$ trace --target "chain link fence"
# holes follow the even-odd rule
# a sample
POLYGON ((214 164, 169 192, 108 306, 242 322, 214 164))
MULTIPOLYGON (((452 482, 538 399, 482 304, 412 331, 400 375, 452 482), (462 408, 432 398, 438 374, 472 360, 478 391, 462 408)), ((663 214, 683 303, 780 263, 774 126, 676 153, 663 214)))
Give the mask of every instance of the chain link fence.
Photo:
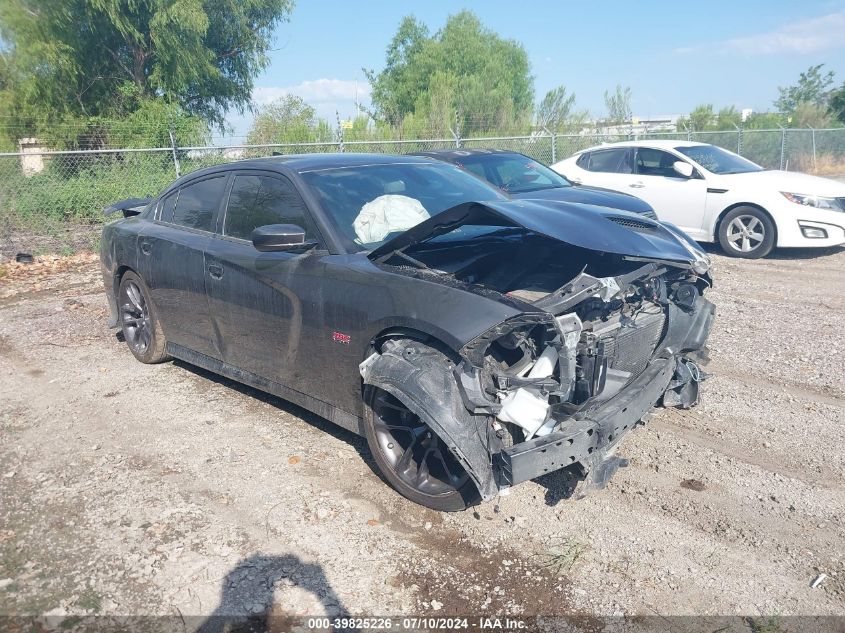
POLYGON ((102 208, 124 198, 153 196, 177 177, 207 166, 237 160, 283 154, 326 152, 368 152, 403 154, 434 149, 475 148, 494 148, 518 151, 549 165, 582 150, 599 144, 637 139, 692 140, 711 143, 738 153, 767 168, 792 170, 831 175, 845 175, 845 128, 831 129, 793 129, 623 134, 554 134, 542 132, 524 136, 357 141, 343 141, 227 147, 214 146, 55 152, 29 149, 19 153, 0 153, 0 261, 19 253, 71 252, 83 248, 96 248, 103 217, 102 208))

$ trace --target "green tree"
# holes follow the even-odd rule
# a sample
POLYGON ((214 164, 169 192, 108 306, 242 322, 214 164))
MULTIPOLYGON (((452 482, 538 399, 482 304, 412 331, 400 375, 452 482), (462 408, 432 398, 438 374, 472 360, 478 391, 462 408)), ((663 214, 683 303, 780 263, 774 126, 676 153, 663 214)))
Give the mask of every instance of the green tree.
POLYGON ((314 108, 306 103, 301 97, 294 95, 286 95, 258 111, 247 137, 247 143, 253 144, 290 143, 320 141, 332 141, 332 130, 327 122, 317 118, 314 108))
POLYGON ((831 113, 827 106, 820 105, 809 102, 801 102, 797 106, 788 121, 790 127, 801 128, 826 128, 835 124, 835 118, 831 113))
POLYGON ((794 113, 800 103, 809 103, 826 108, 830 94, 830 89, 834 80, 834 71, 823 72, 824 64, 818 64, 801 73, 798 82, 792 86, 778 88, 779 96, 774 105, 780 113, 788 116, 794 113))
POLYGON ((613 94, 605 90, 604 99, 607 110, 607 123, 613 125, 618 125, 632 121, 631 92, 631 88, 626 86, 617 85, 613 94))
POLYGON ((684 119, 683 123, 685 127, 693 131, 702 131, 712 129, 715 118, 714 108, 712 104, 703 104, 695 107, 689 115, 689 117, 684 119))
POLYGON ((576 130, 582 126, 587 117, 587 112, 575 110, 575 94, 567 94, 567 89, 563 86, 559 86, 547 92, 537 109, 537 124, 553 132, 576 130))
POLYGON ((221 125, 226 111, 232 108, 242 111, 249 106, 254 76, 266 66, 273 28, 290 13, 293 0, 61 0, 4 0, 0 5, 0 38, 5 46, 0 55, 8 70, 2 72, 12 85, 0 86, 5 94, 0 99, 2 109, 35 118, 118 116, 133 110, 141 101, 158 98, 181 107, 184 111, 221 125), (124 89, 128 85, 135 87, 133 93, 124 89))
POLYGON ((841 87, 831 93, 830 97, 829 108, 831 115, 835 117, 839 122, 840 124, 845 125, 845 82, 841 87))
POLYGON ((742 116, 735 106, 722 107, 717 113, 712 104, 702 104, 693 109, 688 117, 681 117, 676 124, 679 130, 689 129, 696 132, 734 130, 742 124, 742 116))
POLYGON ((385 66, 380 73, 364 70, 372 86, 373 117, 393 125, 414 126, 427 125, 431 131, 446 132, 457 124, 462 134, 527 124, 533 104, 533 80, 527 54, 521 44, 501 37, 483 26, 473 13, 465 11, 449 17, 442 30, 430 35, 427 27, 411 16, 404 18, 388 47, 385 66))
POLYGON ((735 106, 727 106, 720 109, 717 114, 715 124, 717 130, 732 130, 741 126, 742 120, 742 116, 741 112, 737 110, 735 106))
POLYGON ((773 112, 754 112, 745 120, 744 127, 747 129, 775 129, 787 125, 785 117, 779 113, 773 112))

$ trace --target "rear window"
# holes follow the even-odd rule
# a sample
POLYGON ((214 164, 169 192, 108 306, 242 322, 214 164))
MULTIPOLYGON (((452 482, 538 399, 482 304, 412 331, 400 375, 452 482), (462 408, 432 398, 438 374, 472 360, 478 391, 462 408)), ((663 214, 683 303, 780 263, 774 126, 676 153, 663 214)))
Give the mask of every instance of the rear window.
POLYGON ((491 154, 470 154, 457 159, 456 164, 478 175, 508 193, 525 193, 553 188, 570 187, 571 183, 548 167, 524 155, 515 153, 493 153, 491 154))
MULTIPOLYGON (((184 227, 213 232, 216 213, 225 187, 226 175, 204 180, 181 188, 173 212, 171 222, 184 227)), ((163 219, 166 219, 166 215, 162 215, 163 219)))

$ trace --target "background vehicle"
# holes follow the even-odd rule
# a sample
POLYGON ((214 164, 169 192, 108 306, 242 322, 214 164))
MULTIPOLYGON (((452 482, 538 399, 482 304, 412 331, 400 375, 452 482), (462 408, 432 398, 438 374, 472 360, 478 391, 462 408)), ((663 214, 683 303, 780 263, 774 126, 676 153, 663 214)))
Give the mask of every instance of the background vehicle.
POLYGON ((701 243, 718 241, 727 255, 748 258, 764 257, 775 247, 827 247, 845 243, 845 183, 798 173, 764 169, 748 160, 721 148, 703 143, 660 140, 647 140, 609 144, 585 150, 555 164, 553 169, 575 182, 634 192, 653 207, 659 219, 675 224, 701 243))
POLYGON ((419 152, 413 155, 429 157, 456 165, 493 185, 513 198, 559 201, 589 204, 641 214, 650 218, 657 218, 651 206, 633 195, 589 186, 577 186, 545 165, 521 153, 494 149, 455 149, 419 152))
POLYGON ((104 227, 101 249, 104 282, 111 309, 110 326, 120 325, 132 353, 147 364, 175 357, 285 398, 365 437, 386 480, 410 500, 441 510, 456 510, 514 484, 566 466, 580 467, 602 483, 616 468, 612 450, 657 401, 686 407, 697 403, 700 374, 693 360, 704 348, 714 308, 702 295, 710 283, 707 264, 683 238, 660 223, 616 210, 601 213, 588 206, 509 200, 484 183, 453 166, 423 158, 342 154, 261 159, 211 167, 183 177, 138 211, 142 202, 134 199, 113 207, 128 216, 104 227))

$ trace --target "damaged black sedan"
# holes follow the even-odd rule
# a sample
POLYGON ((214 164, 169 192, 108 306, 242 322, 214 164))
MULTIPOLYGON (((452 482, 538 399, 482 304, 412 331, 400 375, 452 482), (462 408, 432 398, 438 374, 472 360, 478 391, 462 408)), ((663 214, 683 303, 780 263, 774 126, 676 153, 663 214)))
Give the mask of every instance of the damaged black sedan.
POLYGON ((148 364, 174 357, 282 397, 365 437, 384 478, 405 497, 437 510, 458 510, 541 474, 569 467, 600 486, 615 470, 617 443, 657 405, 688 407, 696 403, 714 307, 703 295, 711 282, 707 257, 679 229, 632 213, 563 202, 512 200, 452 165, 414 157, 340 154, 266 158, 217 166, 180 178, 154 199, 126 201, 109 208, 126 216, 105 226, 100 249, 105 285, 111 308, 111 326, 119 326, 133 355, 148 364))

